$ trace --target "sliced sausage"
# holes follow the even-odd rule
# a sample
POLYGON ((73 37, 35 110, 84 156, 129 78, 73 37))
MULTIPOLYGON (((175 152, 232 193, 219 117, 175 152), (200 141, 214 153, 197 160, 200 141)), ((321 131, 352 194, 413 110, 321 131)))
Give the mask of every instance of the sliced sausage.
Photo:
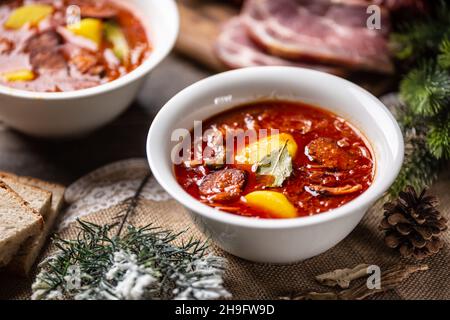
POLYGON ((233 200, 239 198, 242 193, 244 187, 246 182, 247 176, 245 171, 236 169, 224 169, 209 174, 203 179, 199 186, 199 190, 201 195, 212 201, 228 201, 233 200))
POLYGON ((59 45, 63 42, 62 38, 57 32, 50 30, 45 32, 38 34, 32 37, 29 41, 26 47, 26 51, 30 53, 30 62, 34 69, 37 70, 43 69, 54 70, 63 69, 67 67, 66 61, 62 53, 61 53, 59 45))
POLYGON ((312 160, 327 168, 333 169, 346 170, 352 169, 355 165, 355 157, 351 154, 345 150, 338 146, 337 142, 335 140, 328 138, 321 137, 312 141, 307 145, 305 150, 308 157, 312 160))

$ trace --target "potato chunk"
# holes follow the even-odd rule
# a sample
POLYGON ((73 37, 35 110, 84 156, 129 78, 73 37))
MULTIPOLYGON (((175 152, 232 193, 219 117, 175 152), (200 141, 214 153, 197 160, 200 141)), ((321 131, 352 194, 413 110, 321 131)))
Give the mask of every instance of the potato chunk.
POLYGON ((19 29, 28 23, 32 26, 36 26, 39 22, 48 16, 52 13, 54 9, 51 5, 41 4, 28 4, 20 7, 14 10, 10 15, 4 25, 6 28, 13 29, 19 29))
POLYGON ((295 218, 297 215, 297 210, 287 198, 282 193, 271 191, 255 191, 246 195, 245 198, 249 206, 257 208, 269 213, 271 217, 276 218, 295 218))
POLYGON ((259 162, 264 158, 269 155, 274 151, 278 150, 286 144, 290 156, 294 158, 298 148, 296 143, 292 135, 285 133, 273 135, 263 138, 262 138, 257 141, 238 151, 235 158, 237 163, 244 164, 253 164, 259 162))
POLYGON ((2 75, 5 80, 10 82, 21 81, 30 81, 34 80, 35 76, 36 75, 32 72, 34 71, 23 69, 25 70, 20 70, 4 73, 2 75))
POLYGON ((79 23, 67 26, 67 29, 76 35, 86 38, 94 42, 97 46, 101 46, 103 31, 103 24, 100 19, 90 18, 84 18, 79 23))

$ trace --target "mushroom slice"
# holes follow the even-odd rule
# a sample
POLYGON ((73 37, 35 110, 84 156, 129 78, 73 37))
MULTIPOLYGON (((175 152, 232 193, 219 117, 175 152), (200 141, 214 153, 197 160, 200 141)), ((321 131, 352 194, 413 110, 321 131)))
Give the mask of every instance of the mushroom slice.
POLYGON ((360 191, 363 187, 359 184, 355 184, 357 185, 346 185, 342 187, 329 187, 318 185, 311 185, 307 187, 306 188, 310 191, 317 194, 324 195, 345 195, 353 193, 360 191))

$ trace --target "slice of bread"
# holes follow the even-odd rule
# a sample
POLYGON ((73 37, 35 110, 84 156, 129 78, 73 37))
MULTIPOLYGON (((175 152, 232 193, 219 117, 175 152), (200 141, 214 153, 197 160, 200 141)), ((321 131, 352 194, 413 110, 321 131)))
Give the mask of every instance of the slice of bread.
POLYGON ((2 181, 7 185, 21 197, 30 204, 30 206, 34 209, 43 217, 44 221, 46 217, 49 213, 51 208, 52 193, 48 191, 29 185, 22 183, 16 178, 12 176, 5 176, 0 174, 0 181, 2 181))
POLYGON ((15 192, 4 183, 0 181, 0 266, 4 266, 8 264, 16 253, 25 240, 40 233, 43 227, 43 219, 34 209, 15 192))
POLYGON ((59 213, 64 203, 64 197, 65 187, 62 185, 41 180, 35 178, 18 176, 18 182, 39 188, 43 190, 51 192, 52 194, 51 211, 53 215, 59 213))
POLYGON ((9 173, 0 173, 0 179, 7 177, 24 186, 40 190, 50 195, 51 200, 49 203, 47 208, 43 210, 42 215, 44 219, 44 227, 43 232, 32 239, 28 240, 21 248, 17 254, 8 266, 8 270, 13 273, 26 276, 29 273, 44 245, 53 226, 59 212, 63 204, 65 187, 61 185, 48 182, 33 178, 16 176, 9 173))

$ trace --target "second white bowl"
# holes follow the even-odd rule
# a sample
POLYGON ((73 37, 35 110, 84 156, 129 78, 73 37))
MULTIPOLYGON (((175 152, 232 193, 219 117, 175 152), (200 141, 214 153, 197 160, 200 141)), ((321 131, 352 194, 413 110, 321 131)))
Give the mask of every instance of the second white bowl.
POLYGON ((83 90, 68 92, 47 93, 23 91, 3 86, 0 86, 0 120, 4 122, 9 126, 29 135, 54 138, 79 135, 87 133, 111 121, 124 111, 131 103, 150 72, 166 57, 173 47, 177 37, 179 28, 179 19, 176 5, 173 0, 113 0, 119 3, 137 8, 137 14, 148 29, 148 33, 153 50, 146 61, 131 73, 109 83, 83 90))

